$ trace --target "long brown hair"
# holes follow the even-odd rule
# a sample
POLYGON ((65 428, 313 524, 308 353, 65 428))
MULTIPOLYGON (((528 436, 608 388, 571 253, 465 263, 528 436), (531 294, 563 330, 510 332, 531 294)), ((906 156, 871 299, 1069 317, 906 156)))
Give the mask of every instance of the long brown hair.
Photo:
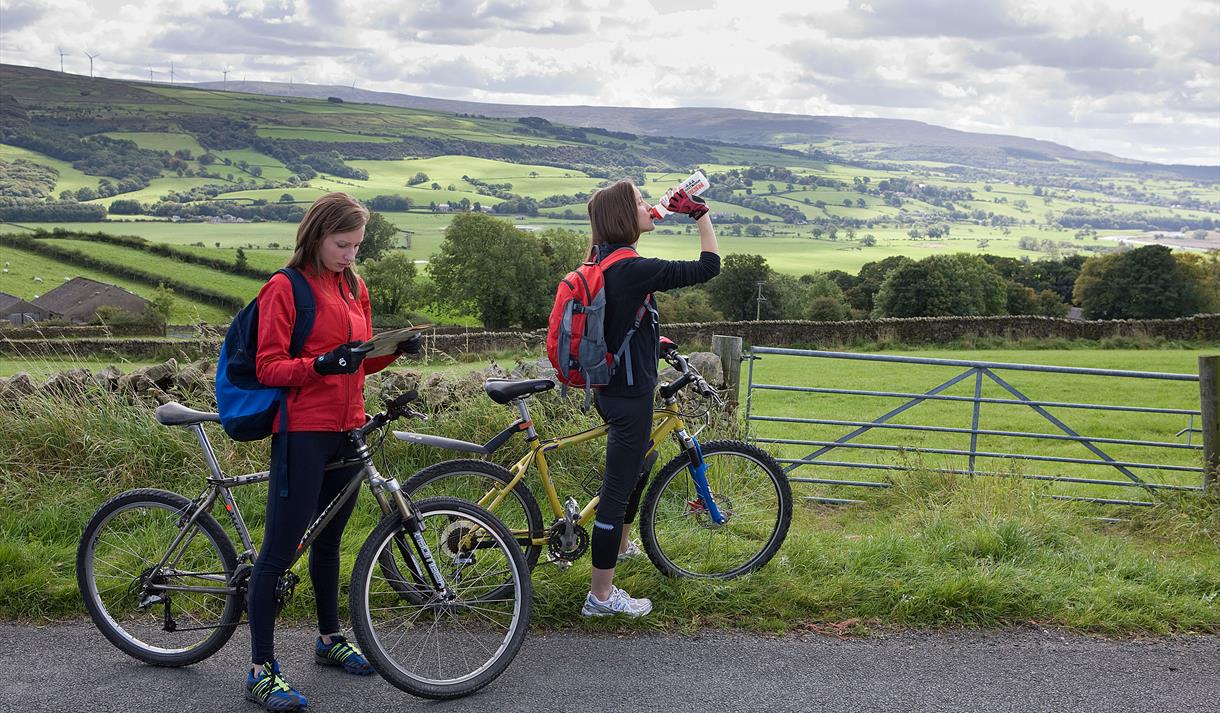
MULTIPOLYGON (((287 266, 303 270, 307 268, 320 275, 324 273, 320 248, 322 242, 328 235, 353 231, 366 226, 370 216, 368 209, 352 196, 342 192, 333 192, 320 197, 310 206, 298 227, 295 251, 287 266)), ((353 294, 359 295, 356 273, 349 267, 344 270, 344 276, 353 294)))
POLYGON ((624 179, 595 192, 588 201, 587 208, 592 231, 592 236, 589 254, 591 259, 595 258, 596 247, 602 245, 629 245, 638 241, 640 234, 634 185, 631 181, 624 179))

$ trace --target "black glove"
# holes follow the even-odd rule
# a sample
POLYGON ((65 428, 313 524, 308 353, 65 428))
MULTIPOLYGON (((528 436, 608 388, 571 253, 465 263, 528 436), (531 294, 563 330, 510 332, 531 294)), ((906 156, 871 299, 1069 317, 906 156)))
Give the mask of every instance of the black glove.
POLYGON ((685 191, 678 189, 668 196, 666 207, 670 212, 690 215, 693 220, 697 220, 709 212, 709 208, 700 196, 690 196, 685 191))
POLYGON ((317 373, 324 375, 349 374, 354 373, 358 370, 366 354, 365 350, 358 351, 353 348, 362 343, 358 341, 352 341, 340 346, 333 350, 315 358, 314 363, 314 368, 317 373))
POLYGON ((395 355, 418 355, 422 350, 422 340, 418 334, 411 334, 405 339, 399 342, 396 346, 395 355))

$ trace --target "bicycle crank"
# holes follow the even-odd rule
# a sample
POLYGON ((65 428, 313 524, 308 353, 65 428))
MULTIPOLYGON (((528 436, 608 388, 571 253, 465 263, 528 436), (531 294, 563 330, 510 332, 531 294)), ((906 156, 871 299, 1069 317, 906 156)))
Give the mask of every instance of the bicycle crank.
POLYGON ((564 562, 569 564, 583 555, 589 546, 590 537, 587 531, 581 526, 564 518, 559 518, 548 528, 548 549, 551 559, 562 566, 564 562))

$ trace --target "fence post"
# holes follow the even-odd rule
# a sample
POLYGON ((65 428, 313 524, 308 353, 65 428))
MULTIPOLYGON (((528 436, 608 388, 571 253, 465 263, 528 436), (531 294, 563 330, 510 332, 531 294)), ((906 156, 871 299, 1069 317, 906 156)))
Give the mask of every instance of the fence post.
POLYGON ((1200 356, 1198 360, 1201 415, 1204 449, 1204 462, 1203 487, 1206 492, 1217 485, 1217 476, 1220 471, 1220 424, 1217 419, 1220 409, 1220 356, 1200 356))
POLYGON ((727 403, 735 408, 739 402, 739 391, 742 349, 743 338, 734 336, 712 335, 712 351, 719 357, 721 361, 727 395, 727 403))

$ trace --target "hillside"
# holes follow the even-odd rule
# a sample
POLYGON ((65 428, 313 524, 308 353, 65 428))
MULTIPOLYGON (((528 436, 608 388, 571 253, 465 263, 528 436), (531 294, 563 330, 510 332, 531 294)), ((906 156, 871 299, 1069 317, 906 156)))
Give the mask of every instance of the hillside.
MULTIPOLYGON (((1220 229, 1220 180, 1205 180, 1041 142, 1006 144, 1009 138, 910 128, 908 124, 729 112, 721 136, 791 127, 780 147, 688 139, 553 122, 544 117, 498 118, 476 113, 353 102, 315 87, 327 97, 280 96, 88 77, 0 64, 0 222, 19 239, 4 246, 4 260, 22 259, 22 270, 0 277, 0 291, 25 296, 37 291, 35 279, 54 280, 89 269, 146 296, 161 275, 177 279, 183 310, 212 321, 253 294, 261 276, 286 262, 299 218, 314 199, 329 191, 348 191, 384 215, 399 231, 401 247, 422 264, 435 254, 455 213, 483 210, 530 231, 563 228, 588 234, 585 204, 591 192, 611 180, 629 177, 653 200, 697 167, 709 176, 713 187, 707 194, 724 253, 761 254, 779 272, 795 276, 832 269, 854 273, 867 263, 898 255, 914 257, 960 252, 1033 259, 1115 251, 1118 240, 1155 241, 1206 251, 1220 229), (149 244, 75 244, 38 234, 55 229, 89 235, 138 236, 149 244), (930 147, 898 141, 901 135, 956 137, 957 146, 930 147), (72 265, 47 246, 53 242, 88 255, 72 265), (251 272, 232 280, 240 248, 251 272), (178 269, 188 254, 207 259, 178 269), (804 130, 834 134, 812 142, 804 130)), ((665 220, 646 245, 650 255, 687 259, 694 248, 692 225, 678 217, 665 220)))
MULTIPOLYGON (((1036 160, 1069 159, 1129 170, 1170 173, 1185 177, 1220 179, 1220 167, 1152 164, 1118 157, 1106 153, 1081 151, 1053 142, 1007 135, 966 132, 910 120, 835 116, 814 116, 761 112, 717 107, 649 108, 582 106, 510 105, 441 99, 331 85, 290 84, 271 82, 228 82, 228 90, 270 95, 324 98, 335 96, 350 101, 499 118, 541 117, 555 123, 584 127, 596 127, 641 135, 710 139, 731 143, 777 146, 820 144, 829 149, 837 142, 861 145, 836 147, 858 157, 899 158, 885 148, 905 147, 908 158, 917 154, 935 158, 935 151, 947 147, 962 151, 962 156, 973 165, 991 166, 1004 157, 1036 160), (864 144, 883 144, 881 148, 864 144)), ((227 85, 218 81, 190 85, 215 90, 227 85)))

